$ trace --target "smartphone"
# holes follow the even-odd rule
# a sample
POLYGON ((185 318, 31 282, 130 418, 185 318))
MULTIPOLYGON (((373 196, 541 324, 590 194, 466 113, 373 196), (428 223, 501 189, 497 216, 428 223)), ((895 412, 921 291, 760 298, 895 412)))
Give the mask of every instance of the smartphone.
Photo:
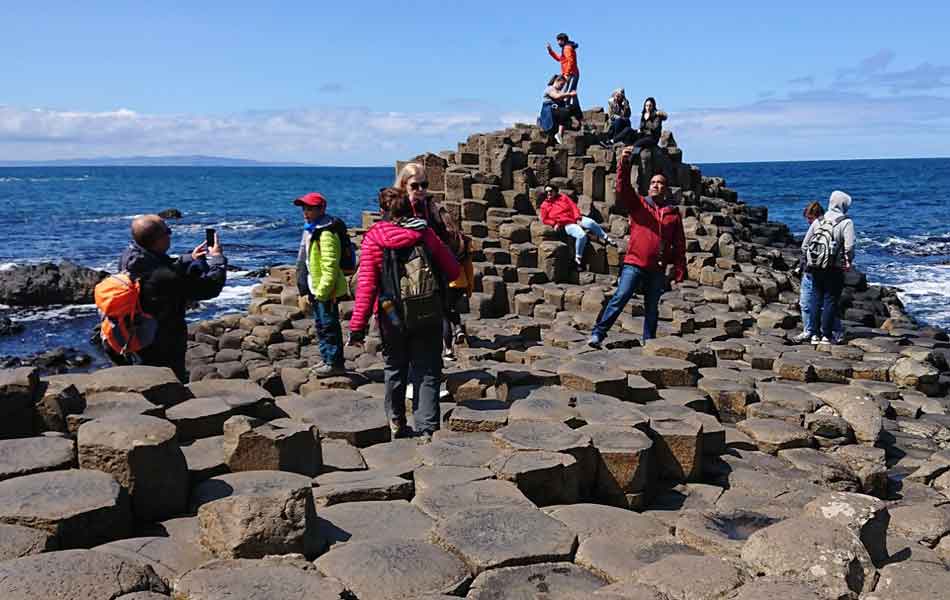
POLYGON ((206 234, 206 244, 209 248, 215 245, 216 230, 213 228, 206 228, 205 232, 206 234))

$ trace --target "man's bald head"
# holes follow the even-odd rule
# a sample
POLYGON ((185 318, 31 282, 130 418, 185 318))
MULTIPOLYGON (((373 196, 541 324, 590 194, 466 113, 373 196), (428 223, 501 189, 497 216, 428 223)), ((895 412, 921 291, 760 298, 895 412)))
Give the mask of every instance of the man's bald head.
POLYGON ((135 242, 146 249, 161 252, 167 251, 168 246, 163 239, 170 234, 170 230, 164 220, 160 216, 153 214, 136 217, 132 222, 131 227, 132 238, 135 242))

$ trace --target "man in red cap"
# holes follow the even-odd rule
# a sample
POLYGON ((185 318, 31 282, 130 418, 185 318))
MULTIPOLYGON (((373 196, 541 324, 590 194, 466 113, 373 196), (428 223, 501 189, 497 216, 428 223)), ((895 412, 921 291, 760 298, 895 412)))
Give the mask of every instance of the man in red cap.
POLYGON ((294 204, 301 207, 305 223, 297 260, 297 282, 300 295, 308 297, 312 306, 322 361, 311 368, 311 374, 317 377, 329 377, 344 373, 343 341, 340 320, 338 299, 349 294, 348 283, 340 267, 342 248, 341 239, 334 230, 335 220, 326 214, 327 201, 321 193, 312 192, 295 199, 294 204))

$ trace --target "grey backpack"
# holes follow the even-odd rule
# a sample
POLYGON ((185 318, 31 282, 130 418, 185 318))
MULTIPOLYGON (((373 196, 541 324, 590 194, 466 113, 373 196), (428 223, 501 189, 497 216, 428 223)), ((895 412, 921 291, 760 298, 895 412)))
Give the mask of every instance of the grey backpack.
POLYGON ((805 265, 807 270, 826 270, 833 266, 840 250, 839 240, 835 230, 838 224, 849 217, 840 215, 832 219, 822 216, 805 249, 805 265))

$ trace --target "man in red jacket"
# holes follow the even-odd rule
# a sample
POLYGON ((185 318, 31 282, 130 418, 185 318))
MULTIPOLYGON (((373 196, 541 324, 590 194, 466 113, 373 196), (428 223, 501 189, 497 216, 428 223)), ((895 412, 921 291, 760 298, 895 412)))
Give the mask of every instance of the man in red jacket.
POLYGON ((650 179, 649 196, 645 198, 636 193, 630 183, 630 175, 632 148, 627 146, 622 152, 618 165, 616 184, 617 201, 627 207, 629 213, 630 231, 628 245, 616 292, 600 315, 592 333, 589 345, 597 349, 641 282, 645 290, 645 316, 643 340, 656 338, 659 300, 668 283, 684 281, 686 273, 685 236, 681 217, 677 208, 668 203, 666 178, 660 173, 650 179))

